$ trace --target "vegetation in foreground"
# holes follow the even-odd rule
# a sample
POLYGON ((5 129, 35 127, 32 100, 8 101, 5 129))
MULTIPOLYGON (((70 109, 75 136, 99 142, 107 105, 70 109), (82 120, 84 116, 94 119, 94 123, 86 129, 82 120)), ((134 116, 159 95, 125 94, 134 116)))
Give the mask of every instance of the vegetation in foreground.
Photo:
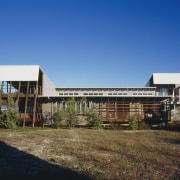
MULTIPOLYGON (((34 130, 30 128, 24 128, 17 130, 0 130, 0 141, 27 153, 51 163, 58 165, 58 166, 67 168, 85 175, 94 179, 132 179, 173 180, 180 179, 180 136, 179 132, 166 131, 160 130, 123 131, 111 130, 99 130, 75 128, 67 129, 42 129, 34 130)), ((28 167, 26 156, 20 161, 24 161, 23 168, 20 170, 32 169, 32 167, 28 167)), ((1 151, 1 159, 4 157, 1 151)), ((18 162, 17 164, 14 166, 18 166, 18 162)))

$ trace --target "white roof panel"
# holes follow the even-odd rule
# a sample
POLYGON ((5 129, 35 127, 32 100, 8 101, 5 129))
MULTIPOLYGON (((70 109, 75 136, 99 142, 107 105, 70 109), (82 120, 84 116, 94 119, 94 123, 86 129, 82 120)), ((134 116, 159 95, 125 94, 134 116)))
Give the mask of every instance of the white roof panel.
POLYGON ((180 73, 153 73, 153 84, 180 84, 180 73))
POLYGON ((38 81, 39 73, 39 65, 1 65, 0 68, 0 81, 38 81))

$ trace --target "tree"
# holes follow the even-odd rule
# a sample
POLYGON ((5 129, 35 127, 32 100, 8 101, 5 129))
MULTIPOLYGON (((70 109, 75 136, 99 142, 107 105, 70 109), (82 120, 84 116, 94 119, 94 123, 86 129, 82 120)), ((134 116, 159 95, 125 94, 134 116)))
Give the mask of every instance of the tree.
POLYGON ((82 114, 85 115, 86 111, 86 105, 87 101, 86 97, 82 97, 80 101, 82 109, 81 110, 82 114))
POLYGON ((67 116, 67 121, 66 119, 68 126, 73 127, 74 127, 77 122, 77 118, 75 108, 76 100, 73 98, 72 98, 68 100, 67 103, 67 110, 66 108, 67 116))
POLYGON ((74 127, 77 122, 77 118, 78 119, 76 115, 76 100, 73 98, 71 98, 67 101, 65 101, 65 107, 62 109, 58 108, 58 110, 54 113, 53 117, 55 121, 55 125, 58 126, 64 125, 63 124, 63 122, 65 126, 66 125, 70 127, 74 127))
POLYGON ((138 128, 138 119, 137 115, 134 115, 130 117, 129 120, 130 128, 133 130, 137 130, 138 128))
POLYGON ((54 113, 53 118, 55 122, 55 126, 57 127, 62 126, 63 122, 62 124, 63 120, 67 119, 66 118, 66 113, 64 109, 60 110, 62 109, 59 109, 54 113))
POLYGON ((102 124, 102 121, 101 120, 98 112, 97 109, 88 110, 90 109, 88 109, 85 114, 86 116, 87 122, 88 120, 88 125, 90 126, 94 126, 98 128, 100 128, 102 124))
POLYGON ((12 129, 10 128, 15 128, 17 126, 18 118, 18 114, 17 107, 14 101, 12 96, 9 93, 7 103, 7 108, 8 106, 7 110, 6 110, 1 111, 0 109, 0 126, 5 128, 12 129))

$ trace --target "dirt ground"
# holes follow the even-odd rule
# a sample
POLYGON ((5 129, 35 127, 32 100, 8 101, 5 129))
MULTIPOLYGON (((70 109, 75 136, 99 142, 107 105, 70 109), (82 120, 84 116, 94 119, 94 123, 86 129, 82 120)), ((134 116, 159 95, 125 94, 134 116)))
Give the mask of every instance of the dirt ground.
POLYGON ((113 180, 122 179, 130 179, 137 180, 142 179, 161 180, 180 180, 180 132, 167 131, 163 130, 144 130, 134 131, 112 130, 98 130, 78 128, 70 129, 65 129, 37 128, 39 129, 23 128, 25 129, 11 130, 0 130, 0 179, 50 179, 115 179, 113 180))

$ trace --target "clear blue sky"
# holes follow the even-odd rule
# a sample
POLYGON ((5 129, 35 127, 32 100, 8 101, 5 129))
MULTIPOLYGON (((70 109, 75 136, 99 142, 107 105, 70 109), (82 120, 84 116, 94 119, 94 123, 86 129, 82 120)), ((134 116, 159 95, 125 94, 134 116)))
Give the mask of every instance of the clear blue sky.
POLYGON ((40 65, 55 85, 57 87, 137 87, 144 86, 153 72, 180 72, 180 0, 0 0, 0 65, 6 65, 23 64, 40 65))

